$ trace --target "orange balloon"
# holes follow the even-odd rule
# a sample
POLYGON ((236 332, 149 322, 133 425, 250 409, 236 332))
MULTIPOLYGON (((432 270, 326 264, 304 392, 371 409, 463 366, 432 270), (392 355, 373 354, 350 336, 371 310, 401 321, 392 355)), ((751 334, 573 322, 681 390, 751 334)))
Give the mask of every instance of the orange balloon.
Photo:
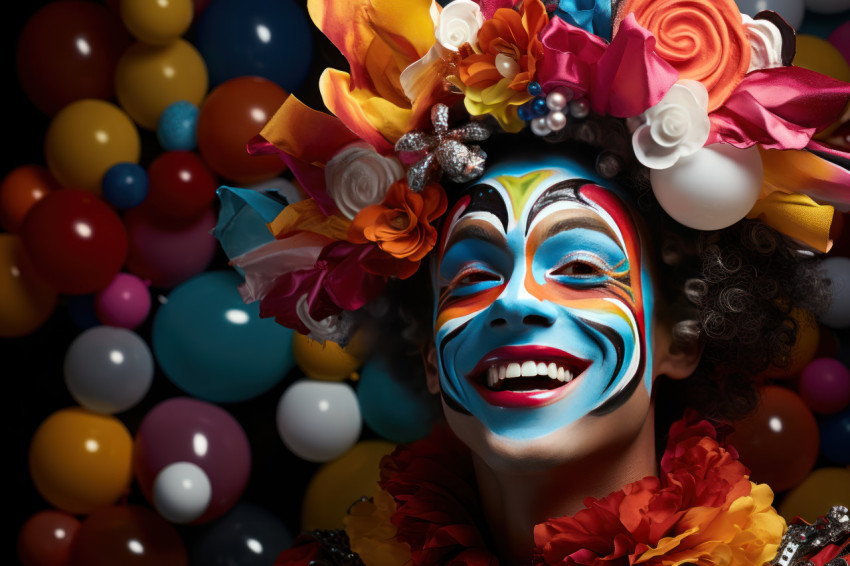
POLYGON ((0 234, 0 337, 6 338, 26 336, 38 329, 46 322, 52 313, 57 301, 57 292, 38 273, 26 254, 19 236, 12 234, 0 234))
POLYGON ((327 381, 340 381, 350 378, 362 364, 362 360, 354 354, 355 344, 353 343, 344 348, 338 344, 328 340, 323 343, 311 339, 305 335, 295 332, 293 336, 293 355, 296 364, 306 376, 315 379, 327 381))
POLYGON ((284 101, 288 95, 279 85, 263 77, 243 76, 228 80, 213 89, 200 109, 197 128, 197 140, 199 152, 208 165, 219 175, 237 184, 251 185, 277 176, 287 168, 277 155, 250 155, 246 148, 249 141, 258 134, 284 101))
POLYGON ((797 486, 788 493, 783 499, 779 510, 781 515, 789 522, 793 521, 798 516, 809 523, 813 522, 819 517, 826 514, 833 505, 841 505, 850 507, 850 469, 835 467, 825 467, 816 469, 797 486))
POLYGON ((201 105, 208 88, 208 74, 205 62, 196 48, 185 39, 177 39, 167 45, 156 46, 138 42, 127 49, 120 59, 116 69, 116 93, 119 104, 135 121, 141 127, 155 132, 161 112, 172 103, 180 101, 187 101, 197 106, 201 105))
POLYGON ((102 178, 110 167, 120 162, 138 162, 141 154, 141 141, 137 127, 125 112, 110 102, 93 99, 85 99, 70 103, 56 114, 49 125, 45 137, 45 155, 47 166, 58 182, 64 187, 85 190, 97 195, 102 195, 102 178))
POLYGON ((49 416, 40 424, 31 441, 29 453, 29 467, 32 480, 40 494, 55 507, 76 514, 85 514, 100 506, 112 504, 129 491, 132 477, 132 437, 125 425, 115 417, 91 412, 78 407, 59 409, 49 416))
POLYGON ((729 443, 738 450, 741 462, 750 469, 752 482, 766 483, 776 492, 785 491, 798 485, 813 469, 818 456, 820 439, 818 426, 814 415, 799 395, 788 388, 776 385, 768 385, 761 388, 761 399, 754 413, 733 423, 734 431, 728 438, 729 443))
POLYGON ((797 334, 796 341, 792 347, 790 355, 791 359, 789 366, 782 368, 771 367, 763 373, 765 377, 776 379, 788 379, 798 376, 802 371, 814 358, 820 344, 820 328, 813 314, 809 311, 796 308, 791 311, 791 318, 795 320, 797 328, 797 334))
POLYGON ((0 184, 0 224, 6 231, 16 233, 19 229, 24 217, 33 204, 53 190, 58 190, 61 186, 47 169, 41 165, 31 164, 25 164, 17 167, 8 173, 0 184))

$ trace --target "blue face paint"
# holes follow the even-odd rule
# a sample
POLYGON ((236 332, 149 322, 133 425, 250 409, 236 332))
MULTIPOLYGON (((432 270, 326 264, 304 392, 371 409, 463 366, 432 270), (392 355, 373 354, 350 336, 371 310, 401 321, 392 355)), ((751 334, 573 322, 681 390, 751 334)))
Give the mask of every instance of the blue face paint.
POLYGON ((629 399, 641 382, 650 391, 652 366, 650 340, 653 300, 649 267, 642 257, 640 237, 631 210, 614 191, 597 186, 600 179, 569 161, 554 159, 546 162, 531 162, 492 170, 449 217, 452 221, 445 231, 434 269, 435 309, 435 339, 443 399, 452 410, 473 415, 494 433, 515 440, 535 439, 547 435, 589 415, 601 415, 616 409, 629 399))

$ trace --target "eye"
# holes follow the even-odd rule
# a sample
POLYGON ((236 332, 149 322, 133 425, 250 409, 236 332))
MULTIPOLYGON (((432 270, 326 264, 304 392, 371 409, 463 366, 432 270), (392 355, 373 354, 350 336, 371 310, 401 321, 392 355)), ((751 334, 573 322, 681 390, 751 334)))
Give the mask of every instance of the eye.
POLYGON ((457 285, 473 285, 477 283, 499 281, 500 277, 493 273, 484 271, 474 271, 472 272, 468 272, 458 279, 457 280, 457 285))
POLYGON ((604 275, 604 271, 601 267, 587 261, 579 260, 574 260, 565 264, 551 272, 552 275, 582 278, 598 277, 604 275))

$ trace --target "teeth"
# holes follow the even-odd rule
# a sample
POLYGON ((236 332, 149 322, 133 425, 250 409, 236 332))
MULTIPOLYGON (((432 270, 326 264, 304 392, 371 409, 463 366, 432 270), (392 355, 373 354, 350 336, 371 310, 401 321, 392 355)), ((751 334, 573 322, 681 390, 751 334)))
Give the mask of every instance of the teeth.
POLYGON ((543 376, 566 383, 570 382, 573 378, 572 372, 553 362, 547 363, 530 360, 521 363, 515 362, 491 366, 487 369, 486 380, 487 386, 492 389, 500 389, 500 382, 506 379, 522 377, 530 377, 543 376))

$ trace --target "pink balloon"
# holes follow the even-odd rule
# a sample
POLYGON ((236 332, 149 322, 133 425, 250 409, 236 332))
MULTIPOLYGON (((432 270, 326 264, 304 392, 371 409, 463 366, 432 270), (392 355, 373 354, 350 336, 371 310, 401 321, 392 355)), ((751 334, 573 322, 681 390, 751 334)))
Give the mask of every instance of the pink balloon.
POLYGON ((129 239, 129 249, 126 265, 127 270, 141 278, 149 280, 153 287, 169 289, 206 270, 214 257, 217 247, 217 240, 210 233, 216 223, 216 215, 212 206, 198 217, 176 225, 162 223, 146 212, 144 205, 127 211, 123 218, 129 239))
POLYGON ((798 392, 800 396, 813 412, 823 414, 831 414, 839 412, 850 404, 850 370, 840 360, 833 358, 816 358, 805 367, 801 374, 798 387, 798 392))
POLYGON ((150 410, 141 423, 136 435, 134 447, 134 473, 142 491, 149 501, 153 502, 153 485, 159 472, 168 465, 178 462, 188 462, 199 466, 209 478, 212 491, 211 501, 206 511, 190 524, 204 523, 219 517, 232 508, 239 500, 249 480, 251 456, 248 439, 240 424, 224 409, 214 404, 189 397, 175 397, 163 401, 150 410))
POLYGON ((135 329, 145 321, 151 309, 151 299, 148 285, 135 275, 127 273, 119 273, 107 287, 95 295, 95 308, 99 321, 106 325, 130 329, 135 329))
POLYGON ((839 26, 828 35, 827 40, 830 43, 842 54, 846 61, 850 64, 850 21, 847 21, 839 26))

